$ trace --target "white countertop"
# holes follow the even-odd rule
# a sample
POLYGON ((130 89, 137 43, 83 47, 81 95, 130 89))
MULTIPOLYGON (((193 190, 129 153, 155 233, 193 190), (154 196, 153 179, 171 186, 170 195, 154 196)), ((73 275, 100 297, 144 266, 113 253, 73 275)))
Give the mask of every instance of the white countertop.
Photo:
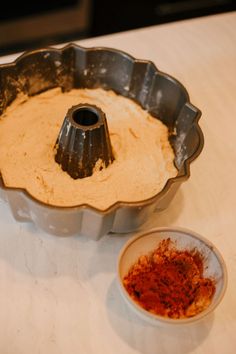
MULTIPOLYGON (((222 302, 212 315, 201 323, 183 328, 171 328, 153 327, 140 320, 125 304, 116 286, 116 260, 120 249, 130 235, 108 235, 97 241, 92 241, 83 237, 59 238, 47 235, 35 229, 34 225, 17 223, 12 217, 7 204, 0 200, 0 354, 62 354, 66 353, 97 354, 102 353, 127 354, 142 353, 147 354, 184 353, 223 354, 234 354, 236 349, 236 145, 236 12, 158 26, 77 42, 85 46, 107 46, 121 49, 136 57, 154 61, 158 68, 174 76, 184 84, 190 93, 191 102, 202 110, 201 126, 205 137, 205 145, 202 154, 191 166, 191 178, 183 184, 169 208, 160 214, 153 215, 145 226, 146 229, 156 226, 180 226, 192 229, 211 240, 221 252, 226 262, 229 279, 227 292, 222 302)), ((0 58, 0 63, 13 60, 16 56, 9 56, 0 58)))

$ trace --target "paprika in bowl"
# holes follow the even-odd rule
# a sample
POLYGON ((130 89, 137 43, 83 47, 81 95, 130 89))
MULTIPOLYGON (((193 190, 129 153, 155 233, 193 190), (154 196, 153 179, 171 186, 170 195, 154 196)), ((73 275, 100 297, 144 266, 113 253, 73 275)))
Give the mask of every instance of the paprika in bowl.
POLYGON ((222 299, 226 289, 227 281, 227 273, 224 261, 218 250, 211 243, 201 236, 189 230, 177 228, 158 228, 138 235, 132 239, 125 245, 121 251, 118 262, 118 276, 120 289, 123 296, 127 303, 135 310, 138 315, 152 323, 160 324, 186 324, 194 322, 201 319, 213 311, 222 299))

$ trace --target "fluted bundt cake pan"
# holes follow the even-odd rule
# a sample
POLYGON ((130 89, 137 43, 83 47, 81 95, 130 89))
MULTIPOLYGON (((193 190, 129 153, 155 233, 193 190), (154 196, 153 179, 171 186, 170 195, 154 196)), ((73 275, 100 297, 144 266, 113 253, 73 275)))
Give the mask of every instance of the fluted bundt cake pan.
MULTIPOLYGON (((121 51, 109 48, 85 48, 71 44, 61 49, 48 48, 25 53, 12 63, 0 65, 0 116, 21 92, 31 96, 55 87, 61 87, 62 91, 68 91, 74 88, 101 88, 114 91, 137 102, 143 108, 159 119, 169 128, 169 138, 175 154, 175 165, 178 170, 177 176, 168 180, 161 192, 148 199, 137 202, 125 202, 119 201, 105 210, 100 210, 90 205, 85 204, 71 207, 62 207, 52 206, 35 199, 25 190, 6 186, 0 174, 0 194, 9 204, 15 219, 19 221, 32 221, 38 227, 51 234, 62 236, 67 236, 77 234, 87 235, 95 239, 109 232, 123 233, 137 230, 147 219, 154 210, 163 210, 168 206, 182 182, 190 177, 190 163, 199 155, 202 150, 204 142, 203 135, 198 123, 201 114, 200 110, 191 104, 187 91, 181 83, 167 74, 159 71, 152 61, 138 60, 128 54, 121 51)), ((86 128, 77 114, 78 107, 74 107, 68 114, 64 122, 75 114, 76 129, 81 124, 82 130, 77 130, 78 138, 77 143, 81 138, 81 134, 91 134, 91 129, 97 128, 97 134, 107 134, 106 127, 102 114, 97 107, 79 107, 88 113, 82 113, 93 117, 90 125, 86 128)), ((68 167, 68 161, 62 159, 62 154, 58 148, 63 141, 63 127, 56 143, 58 154, 58 163, 64 166, 64 170, 69 170, 73 178, 80 178, 91 173, 91 164, 74 173, 73 166, 68 167)), ((107 145, 105 150, 106 154, 100 157, 106 165, 112 162, 113 158, 109 140, 105 139, 107 145)), ((80 162, 87 162, 80 155, 80 162)), ((95 164, 99 157, 94 156, 95 164)))

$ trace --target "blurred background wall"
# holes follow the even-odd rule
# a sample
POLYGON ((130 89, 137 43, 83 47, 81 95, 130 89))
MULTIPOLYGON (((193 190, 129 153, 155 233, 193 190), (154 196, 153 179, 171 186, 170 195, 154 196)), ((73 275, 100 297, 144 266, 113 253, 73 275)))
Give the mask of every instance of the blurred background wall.
POLYGON ((125 0, 35 0, 30 3, 18 2, 16 4, 5 1, 2 3, 0 15, 0 55, 4 55, 12 53, 80 39, 128 30, 147 26, 175 21, 224 12, 236 10, 235 0, 125 0))

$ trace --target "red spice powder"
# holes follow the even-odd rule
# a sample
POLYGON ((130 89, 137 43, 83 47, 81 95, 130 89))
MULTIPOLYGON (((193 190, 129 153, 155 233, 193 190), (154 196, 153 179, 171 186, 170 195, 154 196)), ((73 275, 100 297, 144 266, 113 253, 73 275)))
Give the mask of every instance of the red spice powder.
POLYGON ((155 314, 171 318, 185 318, 194 316, 204 310, 210 303, 215 292, 215 283, 214 279, 204 278, 203 273, 203 256, 196 250, 177 250, 169 238, 160 243, 158 248, 148 255, 141 256, 135 264, 131 268, 128 274, 124 277, 123 282, 126 289, 130 296, 142 307, 146 310, 155 314))

